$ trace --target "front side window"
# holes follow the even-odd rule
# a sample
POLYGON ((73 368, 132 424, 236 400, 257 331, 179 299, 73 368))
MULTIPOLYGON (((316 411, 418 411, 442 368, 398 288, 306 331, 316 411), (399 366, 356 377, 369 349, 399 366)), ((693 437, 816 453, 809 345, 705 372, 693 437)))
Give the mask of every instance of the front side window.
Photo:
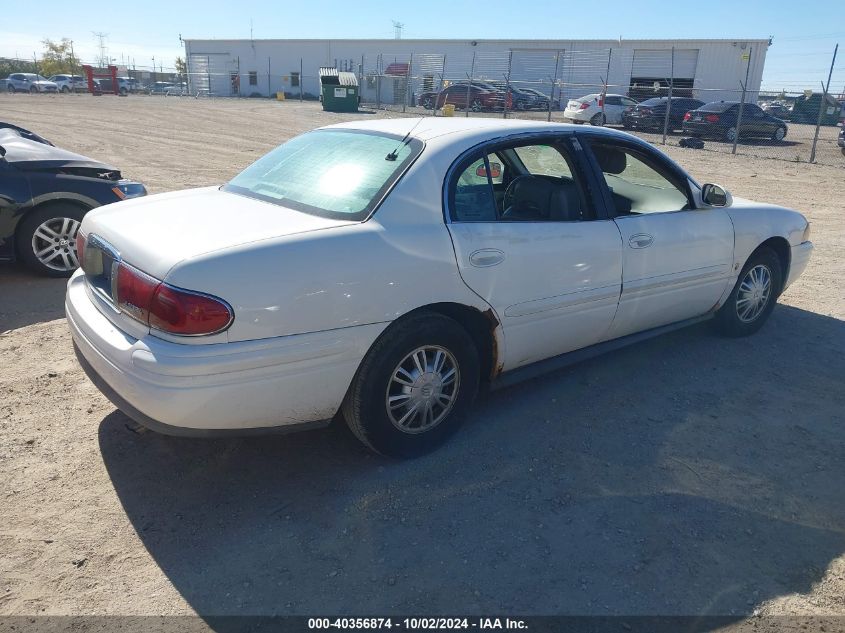
POLYGON ((587 219, 584 191, 565 144, 559 140, 549 144, 521 143, 503 147, 465 162, 450 187, 451 220, 460 222, 497 221, 517 222, 576 221, 587 219))
POLYGON ((422 150, 423 144, 417 139, 403 141, 402 137, 351 130, 318 130, 294 138, 264 156, 223 186, 223 190, 255 198, 316 215, 337 219, 364 220, 375 208, 386 192, 422 150))
POLYGON ((249 74, 249 85, 257 85, 257 71, 250 71, 249 74))
POLYGON ((689 200, 683 184, 676 176, 667 170, 645 152, 618 145, 601 143, 591 143, 591 148, 610 192, 616 216, 686 210, 690 207, 689 200))

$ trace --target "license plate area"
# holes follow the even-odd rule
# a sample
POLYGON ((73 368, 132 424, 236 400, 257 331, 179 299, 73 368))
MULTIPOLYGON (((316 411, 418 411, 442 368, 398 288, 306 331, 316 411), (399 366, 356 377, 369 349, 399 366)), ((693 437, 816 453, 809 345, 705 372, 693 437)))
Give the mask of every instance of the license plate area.
POLYGON ((113 306, 115 305, 117 271, 120 261, 120 254, 116 249, 96 235, 88 236, 81 266, 91 289, 113 306))

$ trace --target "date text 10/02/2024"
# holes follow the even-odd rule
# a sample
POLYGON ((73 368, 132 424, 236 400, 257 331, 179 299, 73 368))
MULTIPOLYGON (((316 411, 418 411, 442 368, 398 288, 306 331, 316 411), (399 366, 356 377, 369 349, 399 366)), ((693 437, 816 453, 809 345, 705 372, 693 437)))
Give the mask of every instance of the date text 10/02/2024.
POLYGON ((308 629, 316 630, 323 629, 347 629, 368 630, 386 629, 425 630, 473 629, 484 630, 517 630, 526 629, 527 625, 523 620, 507 618, 440 618, 415 617, 411 618, 308 618, 308 629))

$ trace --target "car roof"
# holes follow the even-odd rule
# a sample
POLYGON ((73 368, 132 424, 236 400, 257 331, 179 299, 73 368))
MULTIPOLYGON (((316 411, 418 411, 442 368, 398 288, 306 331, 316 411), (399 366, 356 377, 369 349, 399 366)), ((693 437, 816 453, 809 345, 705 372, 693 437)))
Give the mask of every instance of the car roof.
MULTIPOLYGON (((482 137, 480 141, 505 135, 535 132, 539 133, 548 132, 575 131, 579 127, 571 124, 538 121, 481 117, 477 118, 455 117, 425 117, 421 118, 398 118, 351 121, 328 126, 320 129, 352 129, 385 133, 403 136, 407 134, 424 142, 448 135, 454 136, 455 140, 468 136, 482 137)), ((612 137, 631 139, 630 134, 606 128, 597 128, 589 131, 612 137)))

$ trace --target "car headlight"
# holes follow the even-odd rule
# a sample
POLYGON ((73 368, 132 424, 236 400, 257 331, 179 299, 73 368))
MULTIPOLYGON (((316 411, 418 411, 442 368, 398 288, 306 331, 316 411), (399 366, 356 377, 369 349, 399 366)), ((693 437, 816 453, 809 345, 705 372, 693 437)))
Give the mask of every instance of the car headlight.
POLYGON ((120 200, 144 196, 148 193, 142 183, 126 180, 120 180, 116 185, 112 187, 112 190, 120 200))

